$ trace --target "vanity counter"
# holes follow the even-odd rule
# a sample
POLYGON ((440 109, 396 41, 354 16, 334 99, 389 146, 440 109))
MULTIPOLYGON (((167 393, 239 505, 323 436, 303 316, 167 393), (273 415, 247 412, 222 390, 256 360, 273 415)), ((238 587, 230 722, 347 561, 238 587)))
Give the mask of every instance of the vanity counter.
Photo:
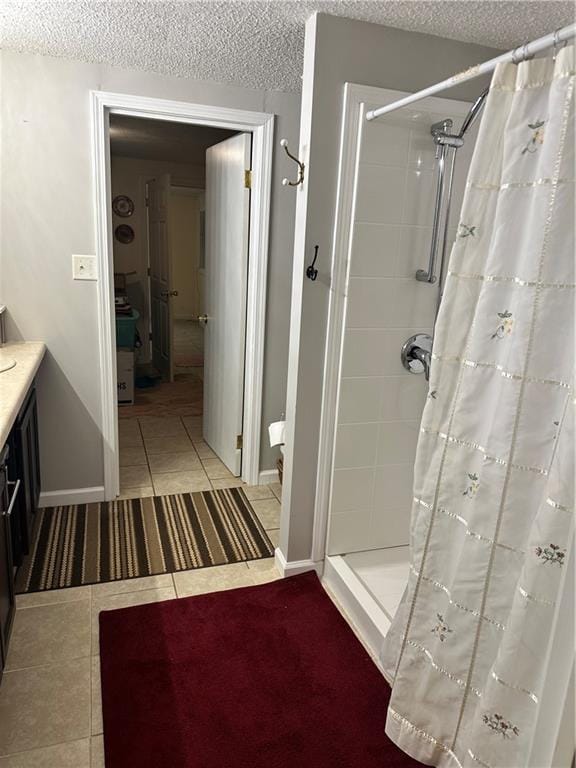
POLYGON ((0 448, 5 444, 8 438, 46 351, 46 345, 41 342, 9 342, 0 347, 0 368, 10 360, 16 361, 16 365, 0 373, 0 448))

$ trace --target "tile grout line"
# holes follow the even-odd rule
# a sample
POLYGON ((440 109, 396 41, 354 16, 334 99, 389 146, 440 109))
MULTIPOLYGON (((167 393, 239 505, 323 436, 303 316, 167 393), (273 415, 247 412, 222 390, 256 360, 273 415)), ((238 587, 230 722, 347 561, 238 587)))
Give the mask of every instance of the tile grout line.
MULTIPOLYGON (((58 605, 78 603, 90 598, 87 596, 76 599, 68 600, 60 600, 32 605, 16 606, 16 610, 19 611, 29 610, 35 608, 50 607, 58 605)), ((21 593, 21 595, 34 594, 43 594, 52 590, 44 590, 36 593, 21 593)), ((90 584, 85 586, 75 587, 71 587, 71 589, 78 588, 89 588, 90 584)))
POLYGON ((5 668, 3 674, 9 674, 15 672, 20 672, 54 666, 59 666, 68 664, 69 662, 89 658, 87 655, 81 655, 79 656, 70 656, 63 660, 53 661, 37 664, 32 664, 27 666, 10 668, 5 668))
POLYGON ((176 584, 174 576, 174 572, 171 573, 171 578, 174 592, 176 600, 179 596, 177 591, 176 584))
POLYGON ((137 420, 143 447, 146 459, 146 465, 148 469, 148 473, 150 478, 150 486, 153 490, 153 494, 156 495, 156 488, 155 488, 152 474, 148 452, 144 441, 144 437, 142 429, 142 426, 140 422, 140 418, 138 416, 137 420))
POLYGON ((30 749, 20 750, 0 755, 0 760, 4 760, 6 758, 12 758, 21 755, 25 755, 40 750, 45 750, 52 747, 57 747, 66 744, 71 744, 87 740, 91 741, 91 736, 86 737, 81 737, 53 743, 44 746, 34 747, 30 749))

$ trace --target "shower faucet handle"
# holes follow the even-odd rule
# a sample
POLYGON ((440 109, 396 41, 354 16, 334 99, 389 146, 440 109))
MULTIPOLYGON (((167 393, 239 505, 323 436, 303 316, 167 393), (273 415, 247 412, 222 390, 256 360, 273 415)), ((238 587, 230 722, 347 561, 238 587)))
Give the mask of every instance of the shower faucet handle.
POLYGON ((411 373, 417 374, 424 373, 427 381, 429 380, 429 375, 432 356, 432 347, 433 339, 429 334, 419 333, 408 338, 402 347, 401 354, 401 360, 405 369, 411 373))

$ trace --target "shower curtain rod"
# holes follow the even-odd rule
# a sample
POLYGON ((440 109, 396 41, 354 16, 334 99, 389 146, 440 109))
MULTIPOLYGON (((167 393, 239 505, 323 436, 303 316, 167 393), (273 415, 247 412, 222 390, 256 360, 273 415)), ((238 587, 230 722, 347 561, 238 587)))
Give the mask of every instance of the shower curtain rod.
POLYGON ((485 62, 474 66, 443 81, 382 107, 366 112, 366 119, 370 121, 397 109, 480 76, 492 72, 499 63, 517 63, 528 58, 541 51, 576 37, 576 23, 567 26, 485 62))

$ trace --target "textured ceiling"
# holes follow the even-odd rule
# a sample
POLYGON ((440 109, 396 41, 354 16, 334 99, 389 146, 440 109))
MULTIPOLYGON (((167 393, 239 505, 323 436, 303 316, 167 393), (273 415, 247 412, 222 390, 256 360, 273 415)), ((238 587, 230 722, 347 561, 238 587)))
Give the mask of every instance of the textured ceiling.
POLYGON ((110 118, 110 147, 113 155, 143 159, 190 163, 201 165, 205 165, 205 153, 207 148, 233 135, 235 131, 158 120, 137 118, 113 114, 110 118))
POLYGON ((333 14, 500 48, 508 49, 572 22, 575 18, 572 1, 540 0, 436 1, 406 0, 322 0, 316 3, 305 0, 236 0, 207 2, 200 0, 121 0, 0 0, 0 45, 21 51, 57 56, 196 79, 238 84, 246 87, 295 91, 300 89, 305 21, 315 11, 333 14))

